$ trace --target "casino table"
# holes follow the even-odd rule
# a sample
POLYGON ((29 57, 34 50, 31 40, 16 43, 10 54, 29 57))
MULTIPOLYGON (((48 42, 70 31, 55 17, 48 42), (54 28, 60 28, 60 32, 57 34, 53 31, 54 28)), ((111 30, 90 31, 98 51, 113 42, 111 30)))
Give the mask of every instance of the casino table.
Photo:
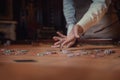
POLYGON ((96 45, 88 44, 80 45, 75 47, 69 48, 63 48, 69 51, 75 52, 81 50, 85 50, 92 51, 98 49, 102 50, 109 49, 114 50, 114 54, 101 56, 96 57, 91 54, 79 56, 68 56, 67 54, 63 54, 60 50, 59 48, 52 48, 51 45, 54 44, 47 41, 45 42, 41 42, 33 44, 13 44, 6 46, 0 46, 1 53, 0 56, 0 80, 120 80, 120 48, 119 46, 111 45, 96 45), (2 50, 14 50, 14 54, 10 54, 9 52, 5 55, 6 54, 2 54, 2 50), (42 54, 46 52, 47 51, 55 51, 56 53, 57 54, 39 55, 37 54, 42 54), (21 54, 20 52, 21 49, 21 54))

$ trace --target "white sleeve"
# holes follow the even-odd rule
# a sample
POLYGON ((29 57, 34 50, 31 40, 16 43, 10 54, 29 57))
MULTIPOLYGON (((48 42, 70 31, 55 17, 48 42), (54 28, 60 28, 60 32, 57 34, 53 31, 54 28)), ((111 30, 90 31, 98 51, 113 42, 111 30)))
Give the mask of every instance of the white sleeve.
MULTIPOLYGON (((108 6, 107 3, 106 3, 108 0, 93 0, 93 3, 90 5, 90 7, 87 12, 85 14, 82 18, 77 24, 80 25, 82 27, 84 32, 86 32, 89 28, 95 25, 99 22, 104 15, 107 12, 108 6)), ((109 1, 110 1, 110 0, 109 1)))

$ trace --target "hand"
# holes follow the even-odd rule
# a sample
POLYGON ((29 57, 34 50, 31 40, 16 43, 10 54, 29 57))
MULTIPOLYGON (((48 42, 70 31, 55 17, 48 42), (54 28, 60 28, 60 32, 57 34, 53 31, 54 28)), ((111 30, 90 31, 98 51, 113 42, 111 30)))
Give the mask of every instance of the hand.
POLYGON ((67 45, 65 46, 70 47, 71 47, 75 44, 76 40, 76 38, 74 34, 73 29, 72 29, 68 35, 67 35, 65 40, 63 41, 61 46, 67 45))
POLYGON ((58 36, 54 36, 53 38, 55 42, 56 41, 52 47, 58 48, 59 46, 60 48, 60 44, 61 45, 64 40, 65 42, 66 36, 59 32, 57 32, 58 36))
MULTIPOLYGON (((53 39, 58 42, 55 42, 53 46, 51 46, 57 48, 60 47, 61 43, 62 45, 65 40, 66 42, 67 36, 62 34, 63 33, 57 32, 58 36, 54 36, 53 39)), ((70 47, 74 45, 76 41, 74 38, 74 40, 70 41, 72 42, 66 43, 66 47, 70 47)))
POLYGON ((81 26, 77 25, 76 24, 66 38, 62 44, 62 46, 67 45, 69 45, 66 47, 70 47, 74 44, 75 44, 77 38, 81 38, 79 37, 81 36, 83 32, 83 28, 81 26))
POLYGON ((78 38, 80 38, 83 33, 83 28, 79 25, 76 24, 73 29, 75 37, 78 38))

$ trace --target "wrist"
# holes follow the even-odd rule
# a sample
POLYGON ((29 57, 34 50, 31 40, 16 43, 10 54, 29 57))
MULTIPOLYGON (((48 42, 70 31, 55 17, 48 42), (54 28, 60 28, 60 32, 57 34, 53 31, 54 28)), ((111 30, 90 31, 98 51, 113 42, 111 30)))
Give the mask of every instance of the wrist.
POLYGON ((83 27, 80 25, 78 24, 74 25, 78 27, 78 31, 79 33, 83 33, 84 31, 83 27))
POLYGON ((67 28, 67 35, 72 31, 74 24, 69 24, 67 28))

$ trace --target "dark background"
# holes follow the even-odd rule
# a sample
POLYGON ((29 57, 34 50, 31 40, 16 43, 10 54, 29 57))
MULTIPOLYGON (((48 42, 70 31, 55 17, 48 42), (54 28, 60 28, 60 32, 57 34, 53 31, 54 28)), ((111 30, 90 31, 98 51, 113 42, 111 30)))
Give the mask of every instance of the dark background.
POLYGON ((6 15, 6 10, 7 6, 6 2, 7 4, 6 0, 0 0, 0 16, 2 16, 6 15))
MULTIPOLYGON (((47 39, 51 38, 55 35, 56 35, 55 31, 60 31, 66 34, 66 30, 65 25, 66 24, 65 19, 63 13, 63 4, 62 6, 63 0, 10 0, 13 2, 8 4, 10 5, 7 5, 9 0, 5 0, 0 0, 0 21, 4 19, 1 19, 1 16, 3 16, 7 14, 8 10, 11 10, 12 14, 12 20, 11 18, 10 20, 17 21, 16 30, 17 40, 35 39, 47 39), (11 4, 12 8, 8 9, 11 4)), ((119 29, 120 23, 120 11, 119 0, 114 0, 110 6, 110 7, 107 14, 106 13, 105 18, 102 19, 100 23, 89 30, 84 34, 84 38, 112 38, 116 39, 120 38, 120 32, 119 34, 120 27, 119 29), (100 30, 98 29, 104 27, 106 28, 102 31, 97 33, 93 33, 98 30, 100 30)), ((85 0, 87 1, 81 0, 73 0, 75 1, 76 13, 76 17, 78 21, 81 19, 84 14, 88 9, 91 3, 91 0, 85 0)))

